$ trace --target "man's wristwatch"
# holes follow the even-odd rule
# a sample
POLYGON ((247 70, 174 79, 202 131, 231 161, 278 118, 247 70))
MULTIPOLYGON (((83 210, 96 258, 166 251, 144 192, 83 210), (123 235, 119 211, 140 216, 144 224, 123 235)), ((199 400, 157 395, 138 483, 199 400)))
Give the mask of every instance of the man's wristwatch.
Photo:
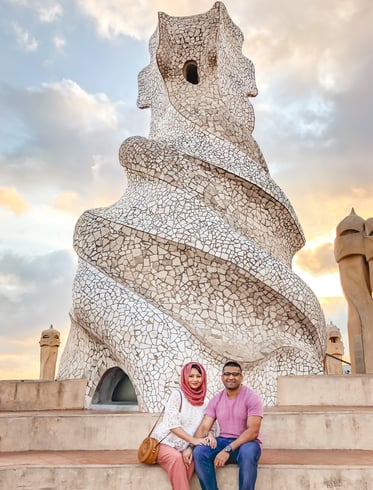
POLYGON ((233 450, 230 444, 228 444, 224 449, 225 452, 230 453, 233 451, 233 450))

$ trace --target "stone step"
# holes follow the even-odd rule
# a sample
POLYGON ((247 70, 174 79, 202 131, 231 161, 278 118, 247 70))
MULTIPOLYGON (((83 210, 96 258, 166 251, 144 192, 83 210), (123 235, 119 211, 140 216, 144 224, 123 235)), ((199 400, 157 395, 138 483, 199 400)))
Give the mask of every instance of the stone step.
POLYGON ((298 449, 318 449, 322 450, 333 449, 352 449, 373 450, 373 407, 321 406, 283 406, 266 408, 262 424, 263 430, 263 438, 265 446, 269 448, 298 449))
MULTIPOLYGON (((136 451, 126 451, 74 451, 20 452, 2 453, 0 459, 0 490, 65 490, 69 488, 76 490, 98 490, 104 488, 108 490, 171 490, 166 473, 157 465, 148 466, 137 463, 136 451)), ((347 488, 351 490, 368 490, 372 488, 373 474, 373 451, 348 451, 276 450, 264 449, 260 463, 256 490, 318 490, 338 488, 347 488)), ((220 490, 237 490, 237 466, 231 465, 217 471, 220 490)), ((191 485, 191 490, 198 490, 200 487, 194 475, 191 485)))
POLYGON ((314 375, 312 376, 294 376, 278 377, 278 406, 294 405, 345 406, 373 406, 373 375, 314 375))
MULTIPOLYGON (((89 410, 70 410, 68 411, 14 412, 0 412, 0 451, 71 450, 116 450, 135 449, 147 434, 157 417, 156 414, 125 412, 100 412, 89 410)), ((310 407, 266 407, 262 427, 262 434, 265 447, 269 449, 354 449, 373 450, 373 407, 310 407)))

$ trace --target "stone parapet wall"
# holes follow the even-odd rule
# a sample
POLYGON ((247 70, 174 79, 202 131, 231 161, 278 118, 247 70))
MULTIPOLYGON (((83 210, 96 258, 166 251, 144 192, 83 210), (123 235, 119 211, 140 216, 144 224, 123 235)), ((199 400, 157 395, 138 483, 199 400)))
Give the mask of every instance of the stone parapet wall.
POLYGON ((30 380, 4 380, 0 381, 0 411, 20 411, 82 409, 84 406, 84 400, 86 389, 87 379, 67 379, 62 381, 30 380))

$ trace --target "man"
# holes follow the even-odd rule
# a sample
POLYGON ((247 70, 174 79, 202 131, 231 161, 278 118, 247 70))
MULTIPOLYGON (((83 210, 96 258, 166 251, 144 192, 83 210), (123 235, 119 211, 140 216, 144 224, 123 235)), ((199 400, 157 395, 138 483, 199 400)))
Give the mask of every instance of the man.
POLYGON ((254 490, 257 476, 257 467, 261 452, 260 426, 263 414, 263 402, 257 393, 252 389, 242 385, 242 370, 240 364, 232 360, 224 365, 221 378, 225 388, 211 399, 205 411, 205 415, 194 436, 201 437, 208 435, 216 419, 220 428, 220 434, 216 439, 210 435, 210 445, 204 445, 196 446, 193 451, 193 457, 195 464, 195 468, 202 490, 218 490, 215 469, 231 463, 237 463, 239 467, 239 490, 254 490))

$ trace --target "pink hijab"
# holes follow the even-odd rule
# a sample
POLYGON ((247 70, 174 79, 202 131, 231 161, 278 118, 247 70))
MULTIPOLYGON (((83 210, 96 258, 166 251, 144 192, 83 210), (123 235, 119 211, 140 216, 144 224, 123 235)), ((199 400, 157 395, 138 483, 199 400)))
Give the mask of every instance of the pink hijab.
POLYGON ((196 362, 189 362, 182 368, 181 377, 181 389, 189 403, 195 406, 203 405, 206 394, 207 388, 207 384, 206 373, 204 367, 200 363, 196 362), (195 390, 190 387, 188 380, 189 375, 193 367, 198 368, 202 375, 202 383, 198 390, 195 390))

